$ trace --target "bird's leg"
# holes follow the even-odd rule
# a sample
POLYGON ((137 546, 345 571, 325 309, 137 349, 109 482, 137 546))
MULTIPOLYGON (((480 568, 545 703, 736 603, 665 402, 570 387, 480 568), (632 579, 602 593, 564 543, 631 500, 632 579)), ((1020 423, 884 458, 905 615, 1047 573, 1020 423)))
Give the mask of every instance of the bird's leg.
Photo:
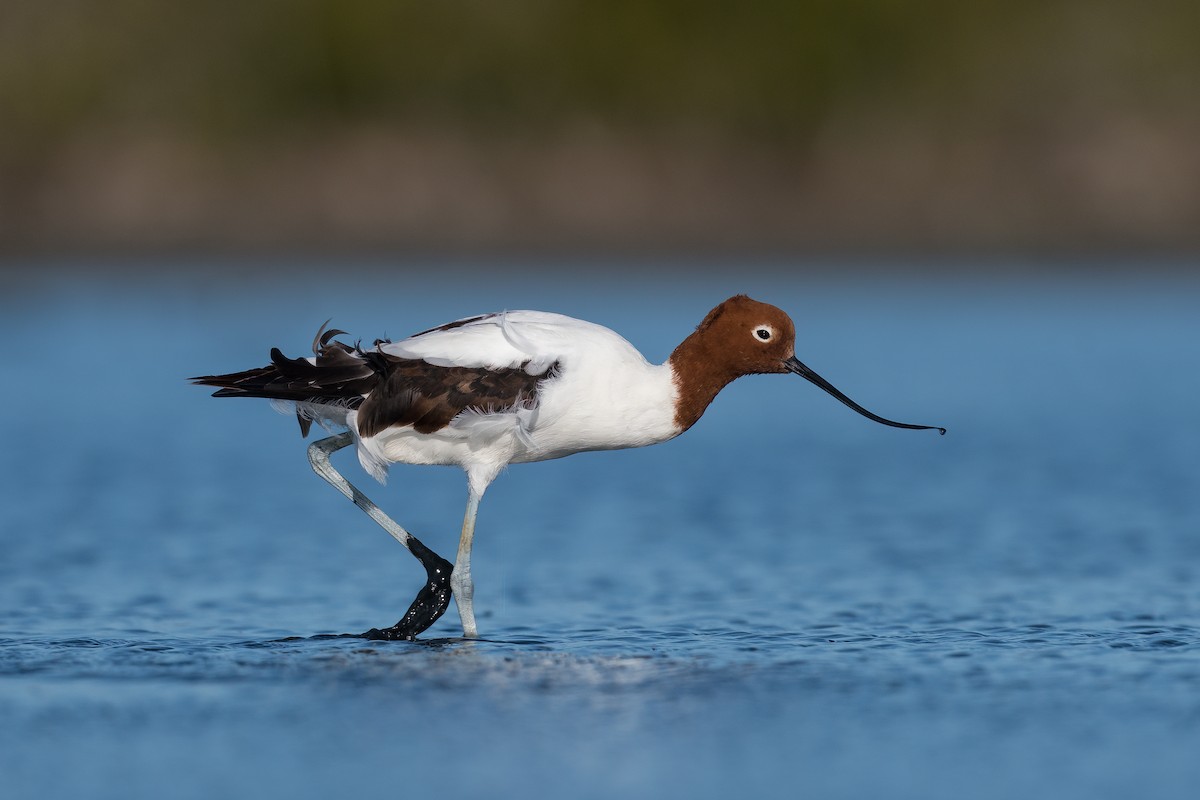
POLYGON ((450 582, 454 598, 459 611, 465 637, 474 638, 478 635, 473 609, 473 584, 470 568, 471 555, 476 518, 481 495, 471 487, 469 494, 456 560, 450 582))
POLYGON ((414 536, 402 528, 339 473, 330 462, 331 454, 353 443, 353 434, 346 432, 314 442, 308 449, 310 463, 316 473, 354 503, 405 547, 422 563, 427 573, 427 582, 401 619, 392 627, 367 631, 363 636, 368 639, 411 640, 431 626, 446 610, 450 602, 452 565, 424 545, 414 536))

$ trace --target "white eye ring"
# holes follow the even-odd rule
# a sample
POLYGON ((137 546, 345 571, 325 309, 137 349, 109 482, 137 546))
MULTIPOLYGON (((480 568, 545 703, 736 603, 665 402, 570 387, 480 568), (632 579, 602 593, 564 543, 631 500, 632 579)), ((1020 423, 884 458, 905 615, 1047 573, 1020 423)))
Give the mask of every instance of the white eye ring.
POLYGON ((764 342, 770 341, 774 335, 774 331, 770 326, 764 325, 755 326, 753 333, 756 338, 764 342))

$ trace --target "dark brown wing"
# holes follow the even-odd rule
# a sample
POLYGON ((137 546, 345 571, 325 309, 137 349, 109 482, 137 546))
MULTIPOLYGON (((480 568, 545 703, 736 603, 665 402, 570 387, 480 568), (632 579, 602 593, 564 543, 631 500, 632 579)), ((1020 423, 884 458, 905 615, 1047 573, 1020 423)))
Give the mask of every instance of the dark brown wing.
POLYGON ((418 433, 429 433, 445 427, 456 416, 465 410, 497 411, 536 404, 539 383, 555 372, 555 365, 541 375, 531 375, 522 368, 490 369, 478 367, 438 367, 421 360, 405 359, 378 353, 367 353, 370 360, 384 362, 379 370, 382 381, 359 407, 358 424, 360 435, 368 438, 392 426, 412 426, 418 433))
MULTIPOLYGON (((343 332, 321 328, 314 343, 315 363, 303 358, 289 359, 276 348, 271 349, 271 365, 236 373, 191 378, 195 384, 220 387, 214 397, 256 397, 357 409, 360 436, 370 437, 392 426, 411 426, 420 433, 429 433, 445 427, 456 415, 469 408, 498 411, 536 403, 539 383, 557 372, 557 363, 540 375, 531 375, 522 367, 499 369, 435 366, 418 359, 406 359, 333 341, 333 337, 343 332)), ((311 420, 298 412, 302 433, 307 435, 311 420)))

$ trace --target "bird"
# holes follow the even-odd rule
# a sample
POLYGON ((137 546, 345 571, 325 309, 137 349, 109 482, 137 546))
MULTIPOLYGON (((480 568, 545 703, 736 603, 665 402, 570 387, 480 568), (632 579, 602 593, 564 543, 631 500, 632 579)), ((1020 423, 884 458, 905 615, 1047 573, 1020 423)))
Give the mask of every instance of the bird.
POLYGON ((797 374, 867 418, 897 428, 946 431, 944 427, 903 423, 883 418, 856 403, 795 357, 796 325, 783 310, 740 293, 714 306, 662 364, 652 364, 621 335, 599 324, 545 311, 507 311, 466 317, 394 341, 379 338, 369 347, 340 340, 347 332, 322 325, 312 343, 312 357, 290 358, 272 347, 269 365, 240 372, 191 378, 193 384, 218 388, 213 397, 267 398, 295 415, 306 438, 314 421, 335 434, 311 443, 307 452, 313 471, 351 500, 411 552, 425 568, 427 581, 397 624, 359 634, 373 640, 414 640, 438 620, 454 598, 465 638, 477 638, 471 560, 478 506, 488 487, 507 465, 562 458, 580 452, 641 447, 669 441, 693 427, 721 390, 737 378, 753 374, 797 374), (468 495, 455 562, 448 562, 395 522, 331 465, 330 455, 352 445, 366 473, 384 483, 390 464, 455 465, 466 471, 468 495))

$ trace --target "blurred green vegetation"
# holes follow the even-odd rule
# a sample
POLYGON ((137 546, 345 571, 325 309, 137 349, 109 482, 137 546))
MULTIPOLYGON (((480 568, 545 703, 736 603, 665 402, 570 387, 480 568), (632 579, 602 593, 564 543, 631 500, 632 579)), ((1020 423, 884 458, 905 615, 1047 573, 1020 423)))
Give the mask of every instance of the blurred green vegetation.
POLYGON ((748 3, 689 0, 581 2, 577 0, 440 1, 370 0, 255 0, 251 2, 159 3, 142 0, 7 0, 0 12, 0 107, 5 151, 27 153, 95 126, 162 126, 208 138, 273 136, 292 128, 381 121, 461 126, 488 135, 532 135, 581 122, 638 130, 700 128, 720 137, 802 139, 834 109, 877 109, 963 127, 1034 123, 1080 107, 1118 105, 1139 113, 1175 114, 1200 110, 1200 2, 999 2, 995 0, 758 0, 748 3))
POLYGON ((170 3, 135 0, 3 0, 0 4, 0 248, 185 247, 237 242, 287 247, 296 242, 493 246, 551 241, 570 247, 616 242, 786 246, 979 246, 1200 247, 1200 2, 1193 0, 756 0, 744 4, 711 0, 258 0, 170 3))

